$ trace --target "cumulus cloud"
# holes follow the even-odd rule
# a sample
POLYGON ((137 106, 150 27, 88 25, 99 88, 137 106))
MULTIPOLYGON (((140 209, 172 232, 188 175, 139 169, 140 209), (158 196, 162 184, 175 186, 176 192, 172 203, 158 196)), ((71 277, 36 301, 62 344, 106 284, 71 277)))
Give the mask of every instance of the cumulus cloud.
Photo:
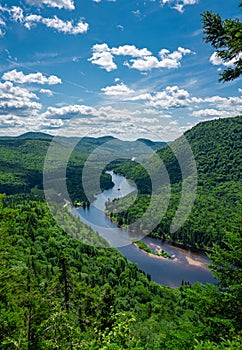
MULTIPOLYGON (((56 16, 52 18, 47 18, 40 16, 42 15, 30 14, 25 16, 23 11, 20 7, 16 6, 12 6, 11 8, 0 6, 0 11, 8 13, 10 17, 13 21, 22 23, 27 29, 30 29, 38 23, 42 23, 44 25, 49 28, 53 28, 59 32, 66 34, 70 34, 74 35, 86 33, 89 27, 89 24, 80 19, 76 24, 73 20, 69 21, 64 21, 56 16)), ((49 2, 59 4, 68 2, 66 0, 60 1, 54 0, 56 1, 46 0, 49 2)))
POLYGON ((223 61, 217 54, 215 51, 211 56, 209 60, 213 65, 223 65, 227 67, 231 67, 234 66, 235 62, 242 58, 242 52, 236 57, 231 60, 227 61, 223 61))
POLYGON ((78 136, 87 134, 92 136, 111 135, 126 139, 141 137, 140 130, 147 136, 147 129, 149 128, 157 131, 158 125, 163 121, 166 125, 170 124, 170 116, 165 115, 161 112, 150 109, 138 104, 118 104, 103 106, 96 108, 84 105, 73 105, 57 108, 49 107, 47 111, 40 116, 48 125, 48 121, 59 120, 61 119, 64 123, 63 133, 66 135, 76 135, 78 136))
POLYGON ((141 57, 143 57, 148 56, 152 54, 150 51, 145 48, 141 49, 136 48, 135 45, 124 45, 116 48, 114 47, 110 49, 111 53, 115 55, 122 56, 141 57))
POLYGON ((209 108, 205 109, 199 110, 197 111, 195 111, 191 114, 195 117, 207 117, 222 116, 224 112, 225 111, 220 111, 215 109, 209 108))
POLYGON ((74 2, 73 0, 27 0, 25 1, 31 5, 37 6, 39 7, 43 5, 47 5, 46 6, 60 9, 62 8, 70 10, 74 10, 75 9, 74 2))
POLYGON ((12 6, 11 8, 5 7, 1 5, 0 6, 0 11, 7 13, 8 13, 11 19, 16 22, 23 22, 24 20, 24 16, 23 9, 21 7, 17 6, 12 6))
POLYGON ((135 91, 127 87, 125 84, 121 83, 113 86, 108 86, 104 88, 101 89, 101 90, 105 95, 109 96, 122 98, 122 97, 126 98, 131 96, 135 91))
POLYGON ((137 69, 141 71, 145 71, 150 70, 156 68, 163 68, 172 69, 180 67, 181 63, 180 62, 183 56, 191 53, 191 50, 182 48, 183 47, 179 47, 178 50, 171 52, 169 50, 165 49, 160 50, 159 55, 160 59, 150 55, 144 56, 140 59, 132 59, 131 58, 130 63, 124 63, 130 68, 132 68, 137 69))
POLYGON ((9 114, 10 115, 0 115, 0 129, 6 129, 10 128, 10 130, 12 129, 17 130, 15 129, 24 125, 24 121, 19 118, 19 117, 9 114))
POLYGON ((55 29, 59 32, 61 32, 65 34, 72 34, 74 35, 86 33, 89 27, 88 23, 84 22, 81 19, 77 24, 73 24, 73 21, 64 21, 55 16, 52 18, 45 18, 39 15, 29 15, 25 17, 25 26, 27 29, 31 29, 36 23, 41 23, 45 25, 46 25, 46 27, 55 29))
POLYGON ((147 71, 156 68, 165 68, 172 69, 180 67, 181 63, 180 62, 183 57, 184 56, 192 53, 191 50, 180 47, 176 50, 172 52, 166 49, 160 50, 159 54, 159 58, 153 56, 151 52, 146 48, 141 49, 137 48, 133 45, 124 45, 122 46, 109 48, 106 43, 103 44, 98 44, 94 45, 92 49, 93 53, 92 57, 88 60, 104 69, 109 72, 118 68, 114 60, 114 56, 129 56, 134 58, 124 62, 124 65, 141 71, 147 71))
POLYGON ((184 12, 184 7, 188 5, 194 5, 198 3, 198 0, 161 0, 161 2, 163 5, 167 4, 172 8, 176 10, 181 13, 184 12))
POLYGON ((43 85, 44 84, 53 85, 62 83, 61 79, 56 76, 52 75, 48 77, 44 76, 43 74, 39 72, 37 73, 33 73, 25 75, 22 71, 18 71, 14 69, 14 70, 6 72, 3 74, 2 79, 6 81, 10 81, 21 84, 28 83, 35 83, 43 85))
POLYGON ((40 93, 44 94, 50 97, 51 96, 53 96, 53 91, 52 91, 48 89, 40 89, 40 93))
POLYGON ((67 105, 69 106, 59 107, 60 108, 52 107, 48 107, 47 111, 41 115, 43 116, 41 117, 54 119, 55 118, 66 119, 70 119, 74 117, 84 118, 88 116, 89 117, 95 114, 95 108, 89 106, 83 105, 67 105))
POLYGON ((210 96, 202 98, 200 97, 191 96, 188 91, 177 86, 166 86, 162 91, 151 92, 147 89, 133 90, 123 83, 103 88, 101 90, 106 97, 120 101, 138 101, 143 103, 144 107, 146 106, 150 108, 150 111, 167 110, 181 108, 187 108, 187 115, 194 117, 212 118, 217 116, 222 117, 222 116, 227 117, 235 116, 241 114, 242 106, 242 97, 233 97, 210 96))
POLYGON ((242 114, 241 113, 242 107, 242 97, 237 97, 231 96, 233 97, 210 96, 212 97, 201 98, 197 98, 193 97, 190 101, 197 104, 197 108, 194 108, 192 115, 194 117, 201 117, 209 119, 216 117, 230 117, 242 114), (198 108, 203 106, 204 104, 205 108, 198 108))
POLYGON ((190 101, 190 95, 188 91, 184 89, 182 89, 177 86, 167 86, 163 91, 155 93, 155 94, 150 96, 150 101, 148 101, 148 104, 153 107, 159 107, 167 109, 170 108, 177 108, 184 107, 188 106, 188 105, 190 101))
POLYGON ((3 83, 0 83, 0 114, 12 114, 24 116, 28 116, 31 112, 32 115, 36 114, 38 110, 42 108, 41 104, 35 101, 38 97, 33 93, 23 88, 14 86, 12 82, 7 81, 3 83))
POLYGON ((115 64, 113 60, 113 56, 110 49, 109 49, 108 45, 104 43, 105 44, 97 44, 93 46, 92 51, 93 52, 92 57, 87 60, 89 61, 93 64, 99 65, 102 68, 109 72, 113 70, 117 69, 117 65, 115 64))
POLYGON ((112 98, 116 98, 120 100, 127 101, 144 101, 146 105, 151 107, 167 109, 172 108, 176 108, 188 106, 190 102, 190 96, 189 92, 176 86, 167 86, 164 90, 152 93, 145 89, 141 89, 136 91, 122 83, 116 85, 104 87, 100 90, 107 96, 112 98))

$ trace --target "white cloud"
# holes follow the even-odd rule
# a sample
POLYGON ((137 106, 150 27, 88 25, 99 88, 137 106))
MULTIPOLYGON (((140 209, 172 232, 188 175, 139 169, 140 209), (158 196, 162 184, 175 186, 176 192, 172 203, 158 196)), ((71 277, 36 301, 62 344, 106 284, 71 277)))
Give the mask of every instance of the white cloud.
POLYGON ((34 94, 35 93, 30 92, 26 89, 19 87, 14 86, 12 82, 6 81, 8 82, 0 83, 0 114, 12 114, 24 116, 32 115, 36 115, 37 111, 41 109, 42 107, 40 103, 33 101, 39 98, 34 94))
POLYGON ((0 26, 6 26, 6 25, 5 21, 1 18, 0 19, 0 26))
POLYGON ((14 70, 6 72, 3 74, 2 79, 6 81, 10 81, 21 84, 28 83, 47 84, 49 85, 60 84, 62 83, 61 79, 56 76, 52 75, 48 77, 44 76, 43 74, 39 72, 37 73, 33 73, 25 75, 22 71, 18 71, 14 70))
POLYGON ((108 45, 104 43, 105 44, 97 44, 93 46, 92 51, 93 52, 92 57, 87 60, 89 61, 93 64, 99 65, 100 67, 104 69, 108 72, 117 69, 117 65, 113 62, 113 54, 112 56, 111 51, 108 46, 108 45))
POLYGON ((62 8, 70 10, 74 10, 75 9, 74 2, 73 0, 26 0, 30 5, 39 6, 46 5, 49 7, 57 8, 60 9, 62 8))
MULTIPOLYGON (((161 130, 161 132, 167 134, 168 129, 170 130, 171 127, 175 128, 174 124, 169 125, 170 123, 170 116, 166 115, 159 111, 156 111, 134 103, 120 104, 115 103, 97 108, 83 105, 73 105, 57 108, 50 107, 46 112, 41 115, 42 120, 46 120, 46 124, 54 120, 62 120, 65 124, 62 132, 65 136, 70 135, 82 136, 86 135, 95 136, 111 135, 125 139, 134 139, 138 137, 154 138, 154 134, 157 138, 156 130, 161 130), (150 135, 146 134, 150 128, 150 135)), ((172 137, 166 135, 169 141, 172 137)), ((176 130, 180 129, 177 126, 176 130)))
POLYGON ((120 100, 127 101, 144 101, 146 106, 165 109, 174 108, 185 107, 189 105, 190 101, 190 96, 189 92, 176 86, 167 86, 164 90, 156 92, 151 93, 144 89, 142 89, 135 91, 122 83, 112 86, 108 86, 100 90, 106 95, 106 96, 120 100))
POLYGON ((191 114, 195 117, 207 117, 222 116, 224 112, 225 111, 220 111, 215 109, 207 108, 208 109, 197 110, 199 111, 195 111, 191 114))
POLYGON ((230 97, 210 96, 212 97, 201 98, 197 98, 193 97, 190 102, 196 104, 192 113, 192 117, 201 117, 210 119, 216 117, 230 117, 234 116, 241 115, 242 107, 242 97, 230 97), (204 104, 205 108, 201 108, 204 104))
POLYGON ((198 0, 161 0, 162 5, 167 4, 172 8, 173 8, 181 13, 184 12, 184 6, 190 5, 194 5, 198 3, 198 0))
POLYGON ((189 101, 190 96, 189 92, 184 89, 182 89, 177 86, 167 86, 163 91, 155 93, 154 95, 151 95, 150 99, 147 104, 153 107, 166 108, 164 109, 174 108, 185 107, 189 105, 190 99, 189 101))
MULTIPOLYGON (((223 117, 232 117, 241 114, 242 108, 242 97, 233 97, 209 96, 204 98, 198 97, 192 97, 188 91, 177 86, 168 86, 160 91, 150 92, 150 89, 143 89, 135 90, 122 83, 111 86, 108 86, 101 89, 105 96, 113 100, 122 101, 138 101, 143 104, 144 108, 149 107, 151 112, 152 111, 168 110, 176 108, 187 108, 187 116, 197 117, 212 118, 216 116, 223 117)), ((242 92, 241 88, 238 92, 242 92)))
MULTIPOLYGON (((30 29, 38 23, 43 23, 46 27, 55 29, 59 32, 66 34, 70 34, 74 35, 86 33, 89 27, 89 24, 80 19, 76 24, 72 21, 74 20, 68 21, 64 21, 55 16, 52 18, 47 18, 40 16, 42 15, 31 14, 24 16, 23 10, 17 6, 12 6, 11 8, 0 6, 0 11, 8 13, 10 17, 13 21, 23 23, 26 28, 30 29)), ((57 1, 45 0, 52 4, 56 3, 60 4, 65 2, 67 4, 66 0, 61 1, 57 1)))
POLYGON ((19 127, 23 126, 24 122, 24 121, 20 119, 20 118, 10 114, 8 115, 0 115, 0 129, 8 129, 6 128, 14 129, 14 130, 19 127))
POLYGON ((234 66, 235 62, 242 58, 242 52, 236 57, 231 60, 227 61, 223 61, 217 54, 215 51, 211 56, 209 60, 213 65, 223 65, 227 67, 231 67, 234 66))
POLYGON ((103 91, 105 95, 109 96, 122 98, 122 97, 126 98, 134 93, 135 91, 127 87, 125 84, 121 83, 113 86, 108 86, 104 88, 101 89, 102 93, 103 91))
MULTIPOLYGON (((103 0, 91 0, 94 2, 98 3, 102 1, 103 0)), ((105 1, 112 2, 116 2, 116 0, 107 0, 105 1)))
POLYGON ((73 21, 64 21, 55 16, 52 18, 43 18, 42 16, 36 15, 30 15, 25 17, 25 27, 29 29, 36 23, 41 23, 45 25, 49 28, 53 28, 57 30, 59 32, 61 32, 65 34, 72 34, 74 35, 86 33, 89 27, 88 23, 84 22, 81 19, 77 24, 73 24, 73 21))
POLYGON ((57 118, 66 119, 70 119, 74 117, 84 117, 89 116, 89 117, 93 114, 95 114, 95 108, 89 106, 83 105, 70 105, 58 108, 52 107, 48 107, 47 111, 41 115, 45 118, 50 118, 52 119, 57 118))
POLYGON ((52 91, 48 89, 40 89, 40 93, 44 94, 50 97, 51 96, 53 96, 53 91, 52 91))
POLYGON ((180 62, 183 56, 191 53, 191 50, 182 48, 183 47, 179 47, 178 50, 171 52, 169 50, 165 49, 160 50, 159 54, 160 60, 153 56, 145 56, 140 59, 134 59, 130 60, 131 64, 131 66, 128 62, 124 64, 130 68, 134 68, 137 69, 141 71, 145 71, 150 70, 156 68, 161 68, 174 69, 180 67, 181 63, 180 62))
POLYGON ((8 13, 11 19, 16 22, 23 22, 24 20, 24 14, 22 8, 18 6, 12 6, 11 8, 5 7, 1 5, 0 6, 0 11, 8 13))
POLYGON ((119 25, 116 26, 116 28, 122 30, 120 31, 124 31, 125 27, 124 26, 119 24, 119 25))
POLYGON ((110 49, 111 53, 118 56, 122 55, 123 56, 139 57, 143 57, 148 56, 152 54, 150 51, 145 48, 141 49, 136 48, 135 45, 125 45, 115 48, 115 47, 110 49))
MULTIPOLYGON (((6 25, 5 21, 0 17, 0 27, 5 27, 6 25)), ((2 28, 0 28, 0 37, 3 37, 5 34, 5 30, 2 28)))
POLYGON ((124 65, 141 71, 147 71, 156 68, 165 68, 172 69, 180 67, 181 63, 180 62, 184 55, 191 54, 191 50, 180 47, 176 50, 172 52, 166 49, 160 50, 159 55, 160 59, 152 55, 152 53, 146 48, 139 49, 132 45, 125 45, 117 47, 109 48, 107 44, 103 43, 94 45, 92 49, 93 53, 92 57, 88 60, 95 64, 99 65, 100 67, 105 69, 109 72, 118 68, 114 60, 114 56, 125 56, 136 57, 124 62, 124 65))
POLYGON ((11 15, 13 20, 17 22, 17 21, 22 22, 24 21, 24 16, 22 8, 21 8, 17 6, 12 6, 11 11, 10 9, 10 13, 11 15))

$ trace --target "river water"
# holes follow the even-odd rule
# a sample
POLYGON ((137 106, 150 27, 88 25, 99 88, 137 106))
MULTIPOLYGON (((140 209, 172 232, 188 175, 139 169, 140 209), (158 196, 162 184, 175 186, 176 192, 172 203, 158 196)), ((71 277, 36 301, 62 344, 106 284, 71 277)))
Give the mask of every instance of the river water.
POLYGON ((151 280, 162 285, 174 287, 179 287, 183 281, 193 283, 197 281, 204 283, 215 283, 210 271, 207 267, 209 260, 205 254, 177 247, 168 242, 162 242, 161 240, 149 237, 144 237, 143 240, 149 247, 156 251, 163 248, 173 259, 166 259, 150 255, 138 249, 131 241, 133 237, 128 231, 118 227, 105 214, 105 202, 116 198, 120 198, 137 189, 129 184, 127 180, 122 176, 116 174, 111 171, 112 180, 115 184, 112 189, 106 190, 96 196, 96 200, 88 209, 79 208, 71 211, 76 215, 86 224, 92 228, 108 241, 110 245, 117 247, 122 254, 130 261, 137 264, 140 269, 151 276, 151 280))

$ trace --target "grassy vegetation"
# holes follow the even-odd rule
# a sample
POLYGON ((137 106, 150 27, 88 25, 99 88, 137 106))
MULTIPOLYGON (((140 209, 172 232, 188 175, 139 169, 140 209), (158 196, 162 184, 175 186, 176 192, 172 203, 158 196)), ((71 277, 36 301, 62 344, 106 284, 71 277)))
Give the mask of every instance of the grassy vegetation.
POLYGON ((162 257, 166 258, 170 258, 170 255, 162 249, 160 253, 156 252, 152 249, 145 243, 142 241, 134 241, 133 244, 134 244, 140 249, 148 253, 153 255, 162 257))

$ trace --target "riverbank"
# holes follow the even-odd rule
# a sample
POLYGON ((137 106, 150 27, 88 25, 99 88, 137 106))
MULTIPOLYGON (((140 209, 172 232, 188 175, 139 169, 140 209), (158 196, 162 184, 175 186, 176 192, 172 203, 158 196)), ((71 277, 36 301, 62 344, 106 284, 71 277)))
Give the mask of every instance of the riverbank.
POLYGON ((168 243, 162 244, 162 239, 154 239, 146 236, 141 240, 158 253, 160 248, 164 250, 171 256, 170 260, 161 256, 147 253, 138 248, 135 244, 131 244, 131 239, 136 236, 123 228, 118 227, 105 213, 105 202, 109 199, 119 198, 130 193, 133 189, 127 182, 124 177, 114 174, 112 178, 115 185, 112 189, 106 190, 101 194, 97 195, 94 203, 88 208, 80 208, 75 211, 82 221, 103 237, 111 246, 115 247, 131 262, 137 264, 138 268, 151 276, 151 280, 162 285, 174 287, 179 287, 182 281, 189 281, 191 284, 197 281, 204 283, 215 283, 210 271, 205 266, 209 264, 209 260, 204 254, 191 252, 187 249, 177 248, 168 243))
POLYGON ((170 259, 171 257, 168 253, 161 248, 162 247, 156 246, 154 244, 155 250, 154 250, 151 248, 145 243, 141 240, 139 241, 133 241, 132 244, 134 244, 138 249, 143 251, 146 252, 146 253, 156 257, 161 257, 165 259, 170 259))
POLYGON ((213 254, 214 252, 214 251, 208 248, 200 248, 189 245, 184 243, 162 238, 154 234, 150 233, 146 236, 153 239, 157 239, 159 241, 163 242, 167 242, 173 246, 183 249, 195 252, 196 253, 204 253, 213 254))

